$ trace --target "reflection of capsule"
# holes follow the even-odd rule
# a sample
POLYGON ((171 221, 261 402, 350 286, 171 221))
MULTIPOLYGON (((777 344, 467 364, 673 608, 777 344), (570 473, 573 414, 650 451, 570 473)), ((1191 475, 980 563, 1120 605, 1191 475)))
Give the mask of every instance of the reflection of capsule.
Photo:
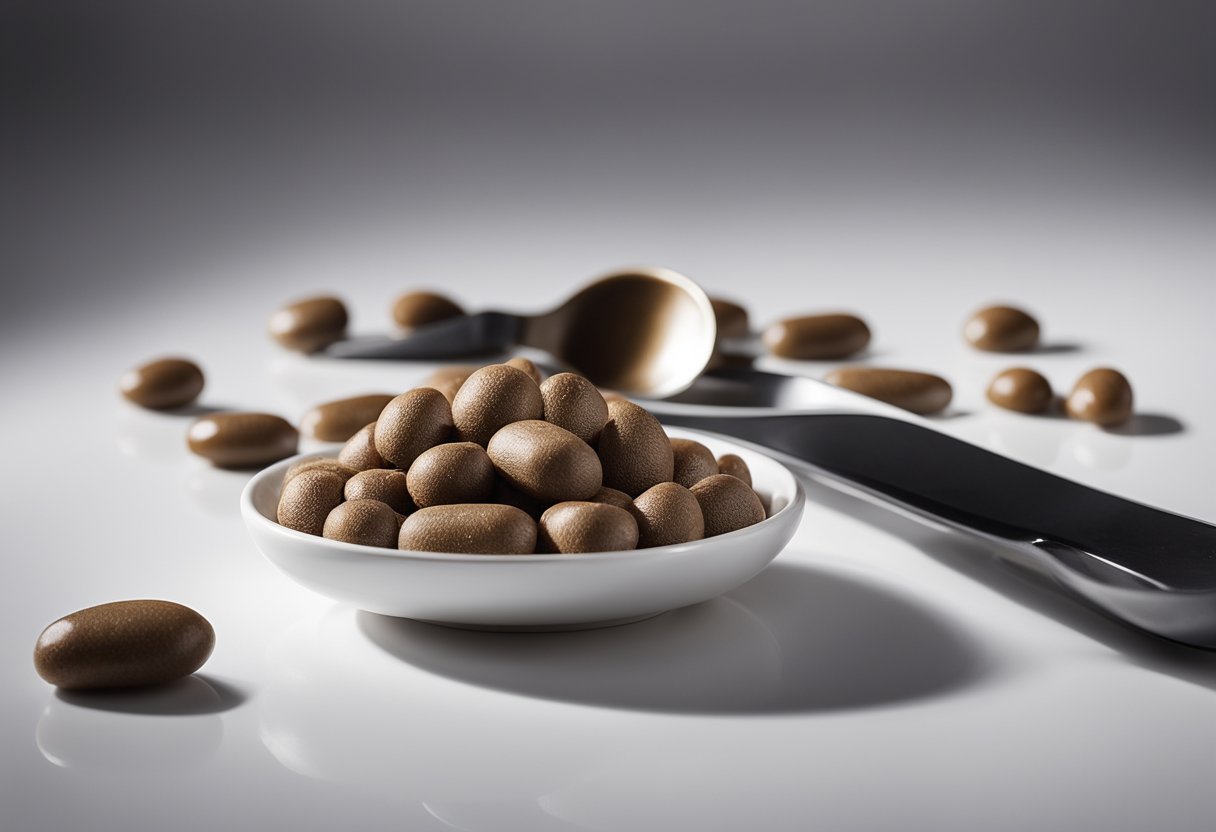
POLYGON ((216 713, 226 708, 219 694, 201 678, 191 676, 169 685, 131 693, 75 694, 57 693, 51 697, 37 725, 36 742, 44 758, 57 766, 71 768, 154 772, 197 768, 213 756, 220 747, 224 732, 222 718, 216 713))

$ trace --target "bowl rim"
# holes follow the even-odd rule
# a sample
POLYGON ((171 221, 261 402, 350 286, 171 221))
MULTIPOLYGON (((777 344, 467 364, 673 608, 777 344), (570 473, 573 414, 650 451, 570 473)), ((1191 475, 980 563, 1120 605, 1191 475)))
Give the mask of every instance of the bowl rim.
POLYGON ((336 552, 409 561, 521 563, 546 562, 591 562, 636 557, 640 552, 649 556, 682 553, 710 542, 727 541, 758 533, 776 521, 785 521, 793 511, 800 513, 805 502, 805 491, 799 478, 789 466, 765 452, 742 444, 732 438, 685 428, 670 429, 664 426, 670 437, 672 429, 679 436, 705 437, 715 442, 723 442, 767 460, 777 467, 793 483, 793 494, 785 505, 758 523, 723 534, 677 544, 639 549, 578 553, 487 554, 435 552, 384 548, 335 540, 308 534, 286 527, 266 517, 253 502, 253 492, 274 475, 281 476, 293 464, 305 458, 324 456, 324 451, 311 451, 296 454, 278 461, 256 472, 245 485, 240 496, 240 510, 246 525, 262 524, 269 534, 279 534, 302 543, 317 545, 336 552))

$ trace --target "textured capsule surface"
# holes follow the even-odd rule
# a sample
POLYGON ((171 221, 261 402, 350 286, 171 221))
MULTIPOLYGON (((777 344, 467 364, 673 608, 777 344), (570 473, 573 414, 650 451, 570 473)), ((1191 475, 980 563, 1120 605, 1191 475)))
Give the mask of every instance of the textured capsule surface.
POLYGON ((205 381, 202 371, 195 362, 180 358, 164 358, 145 363, 128 371, 120 378, 119 387, 123 396, 137 405, 151 409, 169 409, 183 407, 195 401, 203 390, 205 381))
POLYGON ((453 300, 441 294, 427 291, 414 291, 400 295, 395 301, 392 308, 392 318, 397 326, 406 331, 422 326, 466 314, 463 308, 453 300))
POLYGON ((239 469, 259 468, 295 454, 298 446, 298 432, 290 423, 278 416, 264 413, 234 412, 223 412, 204 416, 195 421, 189 429, 187 439, 189 450, 207 459, 217 467, 239 469))
POLYGON ((634 513, 639 530, 639 548, 679 544, 701 539, 706 535, 706 524, 700 503, 690 490, 674 482, 657 484, 638 496, 634 501, 634 513))
POLYGON ((654 485, 673 480, 674 458, 671 444, 662 426, 655 417, 643 408, 627 400, 621 399, 608 402, 609 418, 597 442, 597 449, 603 468, 603 484, 634 497, 654 485))
POLYGON ((539 387, 527 373, 515 367, 500 364, 487 366, 476 371, 462 384, 451 407, 458 440, 474 442, 484 447, 498 430, 513 422, 542 419, 543 415, 543 402, 539 387))
POLYGON ((595 494, 603 483, 601 462, 593 449, 569 431, 542 420, 527 420, 508 424, 493 435, 487 449, 489 458, 498 474, 511 485, 536 499, 552 503, 570 500, 585 500, 595 494))
POLYGON ((279 524, 303 533, 320 536, 329 513, 343 501, 345 481, 338 475, 327 470, 313 469, 299 473, 284 485, 277 508, 276 518, 279 524))
POLYGON ((132 600, 103 604, 69 614, 46 627, 38 638, 34 652, 35 670, 45 681, 62 688, 72 690, 138 687, 165 683, 189 675, 203 665, 214 648, 215 634, 211 624, 197 612, 177 603, 160 600, 132 600))
POLYGON ((400 470, 370 469, 355 474, 345 482, 344 493, 345 500, 375 500, 385 503, 395 512, 406 515, 414 509, 408 490, 406 474, 400 470))
POLYGON ((307 353, 316 352, 345 337, 348 315, 345 305, 338 298, 327 296, 318 296, 291 303, 277 311, 271 317, 269 323, 270 334, 283 346, 292 350, 307 353))
POLYGON ((284 487, 296 476, 306 471, 313 470, 324 470, 337 475, 344 481, 357 473, 356 469, 342 464, 336 458, 328 457, 312 457, 298 461, 288 468, 284 476, 283 483, 284 487))
POLYGON ((342 446, 337 458, 339 463, 356 471, 390 467, 377 451, 374 440, 376 423, 372 422, 359 430, 342 446))
POLYGON ((458 442, 438 445, 422 453, 409 468, 407 479, 410 496, 417 507, 422 508, 438 505, 468 503, 485 503, 491 499, 495 478, 495 470, 485 449, 475 443, 458 442))
POLYGON ((376 421, 386 405, 394 399, 393 394, 366 394, 322 403, 309 410, 302 419, 300 429, 302 434, 322 441, 333 442, 344 442, 349 439, 364 425, 376 421))
POLYGON ((535 521, 523 511, 512 506, 492 504, 459 504, 437 506, 421 509, 408 517, 401 526, 398 545, 401 550, 477 554, 531 554, 536 548, 537 530, 535 521))
POLYGON ((590 502, 605 503, 629 510, 633 508, 633 501, 631 497, 623 492, 606 486, 602 486, 592 497, 588 498, 590 502))
POLYGON ((763 343, 772 355, 785 358, 807 360, 822 360, 841 359, 854 355, 868 346, 871 336, 870 330, 863 320, 856 316, 845 314, 828 314, 788 318, 771 324, 763 333, 763 343))
POLYGON ((581 501, 565 501, 552 506, 541 516, 538 526, 537 552, 561 554, 634 550, 638 543, 638 527, 633 515, 625 509, 604 503, 581 501))
POLYGON ((381 501, 369 499, 358 499, 344 502, 334 508, 325 519, 322 535, 327 539, 380 548, 395 548, 399 526, 397 514, 387 505, 381 501))
POLYGON ((464 382, 480 367, 473 365, 450 365, 438 369, 431 373, 423 382, 421 386, 431 387, 440 391, 451 404, 454 400, 456 394, 464 382))
POLYGON ((540 387, 543 403, 543 412, 545 420, 569 431, 587 443, 594 445, 609 417, 607 404, 599 390, 585 378, 572 373, 559 373, 545 380, 540 387))
POLYGON ((750 526, 765 519, 766 513, 758 495, 742 481, 730 475, 718 474, 707 478, 696 484, 690 491, 700 505, 705 523, 705 536, 710 537, 727 533, 750 526))
POLYGON ((746 461, 736 454, 726 454, 717 458, 717 462, 720 473, 734 476, 742 481, 750 487, 753 485, 751 473, 746 461))
POLYGON ((1077 381, 1066 401, 1066 411, 1071 418, 1091 422, 1104 427, 1114 427, 1128 421, 1133 414, 1133 391, 1127 378, 1119 371, 1109 368, 1097 368, 1086 373, 1077 381))
POLYGON ((1003 408, 1024 413, 1043 413, 1052 405, 1053 394, 1050 384, 1044 376, 1030 368, 1014 367, 1001 372, 991 382, 986 392, 986 396, 989 401, 1003 408))
POLYGON ((918 414, 926 415, 940 412, 948 406, 952 398, 952 388, 946 380, 936 375, 921 372, 867 367, 848 367, 831 372, 825 377, 828 383, 868 396, 918 414))
POLYGON ((1016 307, 998 305, 981 308, 969 318, 964 327, 964 338, 975 348, 987 351, 1002 352, 1019 352, 1032 350, 1037 346, 1040 335, 1040 328, 1036 319, 1026 312, 1016 307))
POLYGON ((515 357, 503 363, 506 365, 518 369, 528 375, 538 386, 542 384, 544 380, 544 375, 536 365, 531 360, 521 357, 515 357))
POLYGON ((694 440, 679 438, 671 440, 673 455, 673 481, 688 488, 708 476, 719 473, 717 462, 712 452, 704 445, 694 440))
POLYGON ((397 396, 384 408, 376 422, 374 437, 376 450, 384 460, 406 470, 421 453, 449 439, 453 429, 452 410, 446 398, 434 388, 419 387, 397 396))

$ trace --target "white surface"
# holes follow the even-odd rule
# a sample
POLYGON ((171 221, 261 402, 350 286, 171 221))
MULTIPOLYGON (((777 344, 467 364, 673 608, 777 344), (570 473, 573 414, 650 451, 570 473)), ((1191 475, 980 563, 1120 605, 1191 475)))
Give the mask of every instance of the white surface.
POLYGON ((732 452, 748 463, 756 490, 768 497, 774 513, 763 521, 731 533, 682 544, 647 549, 643 558, 636 551, 588 553, 580 558, 549 554, 502 556, 389 550, 334 541, 284 528, 275 520, 283 476, 304 454, 276 463, 255 475, 241 495, 241 512, 254 543, 284 573, 311 590, 372 613, 475 628, 585 629, 628 622, 715 598, 747 582, 780 554, 798 527, 806 498, 793 472, 774 460, 739 445, 689 430, 670 429, 670 436, 699 439, 718 457, 732 452))
POLYGON ((300 415, 314 402, 357 392, 404 389, 427 368, 313 363, 278 352, 261 331, 268 312, 289 295, 330 286, 350 297, 358 329, 377 329, 396 289, 453 274, 452 292, 507 308, 544 306, 578 282, 617 263, 647 258, 684 268, 713 291, 747 296, 758 323, 788 311, 839 307, 863 310, 876 332, 872 362, 940 370, 956 384, 958 414, 938 421, 943 429, 1099 487, 1211 521, 1216 389, 1211 383, 1212 236, 1197 234, 1196 215, 1146 214, 1132 224, 1078 209, 1047 261, 1027 254, 999 259, 1001 232, 937 219, 970 246, 941 266, 903 226, 877 251, 851 246, 861 238, 818 226, 813 289, 791 215, 781 214, 748 242, 773 254, 767 270, 703 224, 628 229, 620 253, 574 219, 549 218, 565 249, 519 252, 509 215, 486 227, 475 250, 428 244, 425 221, 402 243, 332 242, 195 274, 193 282, 168 284, 11 335, 4 353, 6 460, 0 662, 4 668, 0 826, 11 830, 280 828, 597 829, 1208 830, 1216 813, 1216 657, 1143 638, 1030 584, 990 559, 985 549, 808 482, 806 518, 788 549, 757 579, 720 599, 625 628, 534 636, 474 633, 369 619, 293 584, 256 553, 236 509, 247 476, 213 470, 184 451, 185 417, 140 412, 117 399, 115 380, 131 364, 164 351, 197 355, 209 377, 204 403, 300 415), (138 597, 170 598, 200 610, 217 628, 218 648, 196 681, 163 694, 82 700, 58 695, 34 674, 30 654, 38 631, 61 614, 99 602, 138 597), (1183 433, 1121 437, 1083 425, 996 412, 982 403, 983 383, 1010 358, 970 352, 957 335, 970 309, 996 299, 1018 299, 1040 314, 1049 342, 1076 342, 1082 349, 1031 357, 1060 388, 1093 364, 1114 364, 1129 374, 1141 411, 1180 419, 1183 433), (939 272, 932 283, 879 279, 893 257, 907 273, 939 272), (848 263, 856 278, 834 282, 848 263), (1100 226, 1105 247, 1089 246, 1100 226))

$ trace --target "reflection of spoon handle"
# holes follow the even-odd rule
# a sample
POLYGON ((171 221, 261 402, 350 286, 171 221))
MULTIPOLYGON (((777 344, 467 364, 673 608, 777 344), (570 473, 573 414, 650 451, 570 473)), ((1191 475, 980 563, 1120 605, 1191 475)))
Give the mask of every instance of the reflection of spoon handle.
POLYGON ((812 413, 748 415, 742 407, 733 414, 696 412, 689 408, 662 409, 661 404, 654 408, 664 422, 718 433, 756 443, 807 462, 826 476, 941 523, 1017 547, 1061 582, 1112 615, 1157 634, 1192 645, 1216 649, 1216 527, 1089 488, 909 422, 870 414, 812 413))
POLYGON ((325 355, 336 358, 363 359, 433 360, 500 353, 518 343, 523 317, 507 313, 490 311, 476 314, 451 318, 436 322, 399 337, 383 336, 358 337, 336 342, 324 350, 325 355))

